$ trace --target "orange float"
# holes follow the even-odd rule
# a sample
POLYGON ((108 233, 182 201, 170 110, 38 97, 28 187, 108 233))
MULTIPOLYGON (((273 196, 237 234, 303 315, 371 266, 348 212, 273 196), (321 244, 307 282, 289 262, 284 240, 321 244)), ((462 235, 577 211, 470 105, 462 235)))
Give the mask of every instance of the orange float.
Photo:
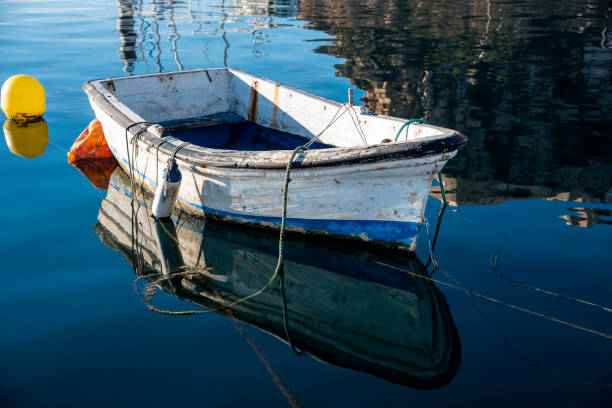
POLYGON ((101 123, 97 119, 93 119, 89 125, 78 137, 73 144, 68 154, 68 162, 73 163, 78 160, 85 159, 100 159, 114 157, 105 139, 101 123))

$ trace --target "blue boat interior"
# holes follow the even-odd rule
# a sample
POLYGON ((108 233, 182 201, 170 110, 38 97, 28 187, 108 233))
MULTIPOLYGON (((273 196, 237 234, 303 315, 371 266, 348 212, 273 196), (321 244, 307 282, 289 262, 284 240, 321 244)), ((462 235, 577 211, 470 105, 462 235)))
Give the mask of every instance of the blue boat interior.
MULTIPOLYGON (((218 149, 246 151, 292 150, 308 141, 304 137, 259 125, 246 120, 232 112, 224 113, 194 118, 166 121, 158 123, 170 132, 176 138, 202 147, 218 149)), ((334 146, 316 142, 311 145, 311 149, 333 148, 334 146)))

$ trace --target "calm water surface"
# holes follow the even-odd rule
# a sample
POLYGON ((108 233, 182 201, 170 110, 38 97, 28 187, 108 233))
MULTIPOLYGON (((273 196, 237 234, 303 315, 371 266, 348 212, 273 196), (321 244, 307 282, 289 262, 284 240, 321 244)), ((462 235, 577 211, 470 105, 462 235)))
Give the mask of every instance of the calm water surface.
MULTIPOLYGON (((20 72, 37 77, 47 89, 47 122, 50 140, 43 155, 29 160, 11 153, 6 143, 0 144, 2 255, 0 262, 0 406, 275 406, 279 405, 324 406, 612 406, 612 269, 609 262, 612 245, 612 9, 608 1, 411 1, 321 0, 283 1, 6 1, 0 2, 0 81, 20 72), (214 310, 262 287, 274 268, 276 237, 185 218, 161 227, 144 218, 142 230, 132 233, 128 180, 116 171, 107 192, 96 187, 66 160, 66 150, 94 116, 80 86, 88 79, 227 65, 343 102, 349 86, 372 112, 421 119, 464 132, 471 140, 443 170, 450 207, 445 211, 435 248, 438 270, 428 262, 427 234, 421 234, 416 260, 345 245, 290 241, 283 289, 277 279, 259 296, 240 303, 232 311, 189 316, 164 315, 153 310, 214 310), (182 244, 179 265, 214 265, 170 281, 154 282, 154 231, 172 232, 182 244), (432 272, 433 281, 420 278, 432 272)), ((440 211, 439 189, 434 186, 426 214, 433 232, 440 211)))

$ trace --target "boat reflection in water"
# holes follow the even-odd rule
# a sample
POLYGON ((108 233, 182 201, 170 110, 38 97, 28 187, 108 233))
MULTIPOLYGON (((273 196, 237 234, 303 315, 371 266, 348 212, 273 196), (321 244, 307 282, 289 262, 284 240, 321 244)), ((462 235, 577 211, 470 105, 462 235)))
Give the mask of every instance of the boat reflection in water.
POLYGON ((128 176, 119 167, 112 175, 107 196, 102 202, 95 230, 104 244, 122 253, 138 275, 178 298, 231 317, 271 334, 298 350, 328 364, 375 375, 394 383, 425 389, 439 388, 449 383, 458 371, 461 358, 461 347, 457 331, 444 296, 431 281, 413 276, 428 274, 419 258, 362 247, 348 246, 341 241, 303 241, 290 235, 285 237, 285 272, 271 280, 278 255, 278 234, 195 218, 182 214, 170 221, 155 221, 147 208, 150 197, 131 187, 128 176), (393 264, 410 273, 400 272, 382 264, 393 264), (132 207, 132 196, 137 197, 132 207))

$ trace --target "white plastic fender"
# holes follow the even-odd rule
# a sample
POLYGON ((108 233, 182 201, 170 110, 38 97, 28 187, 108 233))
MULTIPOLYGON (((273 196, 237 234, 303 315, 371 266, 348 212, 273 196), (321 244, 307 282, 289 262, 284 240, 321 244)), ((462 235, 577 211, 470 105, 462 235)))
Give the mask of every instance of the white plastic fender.
POLYGON ((162 172, 160 179, 160 183, 157 185, 154 200, 152 206, 152 213, 155 218, 166 218, 171 216, 174 207, 177 199, 180 185, 182 180, 182 176, 179 170, 175 160, 172 160, 166 168, 162 172))

